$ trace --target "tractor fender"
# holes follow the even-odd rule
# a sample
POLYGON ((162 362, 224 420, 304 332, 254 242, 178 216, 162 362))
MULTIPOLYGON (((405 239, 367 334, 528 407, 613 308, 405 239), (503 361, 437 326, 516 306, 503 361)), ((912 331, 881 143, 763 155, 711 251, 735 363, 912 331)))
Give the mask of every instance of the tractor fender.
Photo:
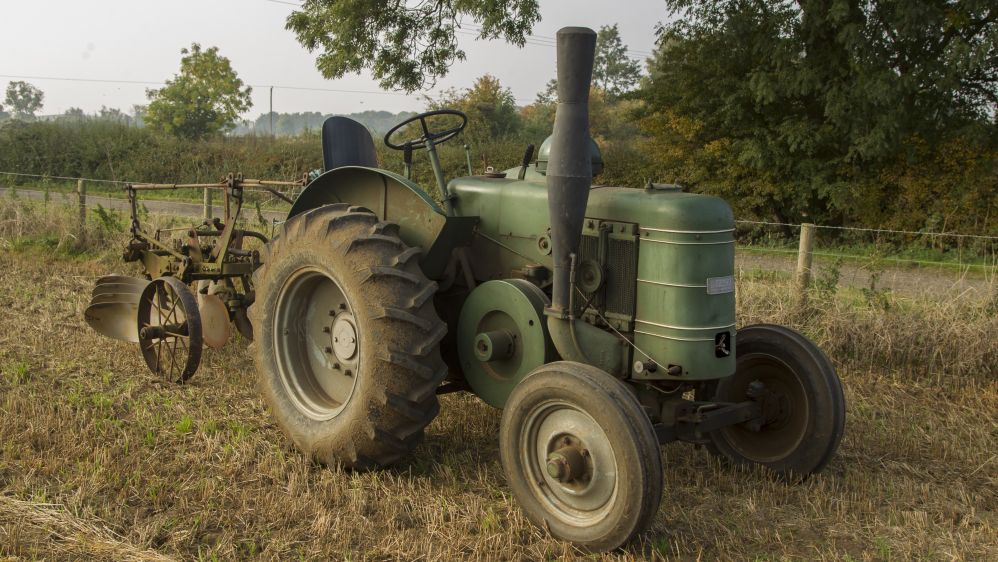
POLYGON ((360 166, 344 166, 326 172, 311 182, 292 205, 288 218, 331 203, 347 203, 369 209, 382 220, 398 224, 400 228, 399 238, 409 246, 421 248, 423 253, 420 264, 428 278, 439 279, 443 274, 453 248, 462 242, 467 243, 477 218, 472 221, 459 217, 447 217, 445 212, 435 200, 415 183, 402 176, 386 170, 360 166))

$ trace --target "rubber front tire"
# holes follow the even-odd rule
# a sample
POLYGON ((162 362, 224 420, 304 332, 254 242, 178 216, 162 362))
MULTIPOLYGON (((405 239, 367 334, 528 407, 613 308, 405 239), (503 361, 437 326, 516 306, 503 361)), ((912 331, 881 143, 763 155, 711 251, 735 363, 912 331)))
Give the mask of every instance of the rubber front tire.
POLYGON ((503 411, 500 428, 500 454, 507 481, 520 506, 531 521, 555 537, 594 551, 605 551, 619 547, 647 528, 657 511, 661 498, 663 477, 659 445, 649 420, 635 397, 625 384, 598 368, 583 364, 563 361, 548 364, 534 370, 513 389, 503 411), (568 482, 553 479, 546 463, 563 443, 574 442, 584 453, 586 475, 568 482))
POLYGON ((296 216, 283 224, 283 230, 268 243, 262 255, 263 264, 254 275, 256 298, 249 311, 255 337, 255 364, 262 393, 279 425, 300 449, 322 463, 354 469, 376 468, 392 464, 414 448, 440 409, 435 392, 447 371, 439 352, 439 344, 447 330, 432 307, 436 284, 426 279, 418 265, 419 248, 409 248, 398 238, 398 225, 381 221, 367 209, 333 203, 296 216), (333 293, 344 301, 327 312, 318 301, 333 293), (331 339, 344 328, 353 338, 346 348, 331 339), (334 376, 343 385, 338 396, 326 387, 334 376), (344 366, 332 354, 335 346, 338 354, 351 356, 344 366), (350 314, 345 325, 335 313, 341 310, 350 314))
POLYGON ((774 325, 754 325, 739 330, 736 339, 736 374, 718 381, 712 399, 721 402, 739 402, 748 399, 748 387, 754 381, 761 381, 769 391, 775 391, 782 405, 758 431, 753 431, 745 423, 712 432, 710 450, 737 465, 761 465, 788 479, 803 478, 824 468, 836 451, 844 433, 845 415, 845 401, 842 386, 833 366, 821 350, 801 334, 788 328, 774 325))

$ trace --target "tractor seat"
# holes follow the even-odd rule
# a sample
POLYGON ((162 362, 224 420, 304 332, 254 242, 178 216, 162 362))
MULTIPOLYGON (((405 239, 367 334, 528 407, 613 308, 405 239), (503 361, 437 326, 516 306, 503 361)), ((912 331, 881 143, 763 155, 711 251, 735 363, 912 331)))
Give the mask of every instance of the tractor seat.
POLYGON ((325 171, 345 166, 353 166, 378 167, 378 161, 373 139, 367 128, 360 123, 347 117, 339 116, 327 118, 322 127, 322 147, 325 171))

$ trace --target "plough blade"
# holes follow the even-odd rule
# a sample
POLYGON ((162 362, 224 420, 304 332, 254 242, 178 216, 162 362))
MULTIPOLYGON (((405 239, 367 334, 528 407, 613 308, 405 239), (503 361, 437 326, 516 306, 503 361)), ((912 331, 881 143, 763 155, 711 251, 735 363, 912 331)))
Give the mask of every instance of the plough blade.
POLYGON ((92 292, 92 299, 84 314, 86 322, 97 332, 111 338, 133 343, 138 343, 137 308, 140 296, 149 282, 143 279, 118 275, 110 275, 99 278, 92 292))

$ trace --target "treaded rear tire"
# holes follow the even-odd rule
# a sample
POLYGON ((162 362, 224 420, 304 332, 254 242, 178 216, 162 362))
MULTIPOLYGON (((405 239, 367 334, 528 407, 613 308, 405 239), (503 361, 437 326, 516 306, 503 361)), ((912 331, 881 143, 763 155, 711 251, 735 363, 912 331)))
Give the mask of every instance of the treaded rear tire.
POLYGON ((344 204, 330 204, 291 218, 261 252, 263 264, 253 276, 256 298, 249 310, 255 336, 255 363, 261 391, 280 427, 300 449, 322 463, 353 469, 369 469, 391 465, 413 449, 423 438, 423 430, 439 412, 436 390, 448 371, 439 354, 439 344, 447 329, 432 306, 437 284, 427 279, 418 266, 419 249, 406 246, 398 237, 398 225, 381 221, 369 210, 344 204), (357 365, 352 390, 337 412, 327 419, 316 419, 296 404, 283 377, 295 377, 301 374, 280 374, 289 370, 275 352, 277 314, 281 314, 278 302, 286 283, 305 268, 319 272, 334 282, 349 302, 359 341, 357 365))

